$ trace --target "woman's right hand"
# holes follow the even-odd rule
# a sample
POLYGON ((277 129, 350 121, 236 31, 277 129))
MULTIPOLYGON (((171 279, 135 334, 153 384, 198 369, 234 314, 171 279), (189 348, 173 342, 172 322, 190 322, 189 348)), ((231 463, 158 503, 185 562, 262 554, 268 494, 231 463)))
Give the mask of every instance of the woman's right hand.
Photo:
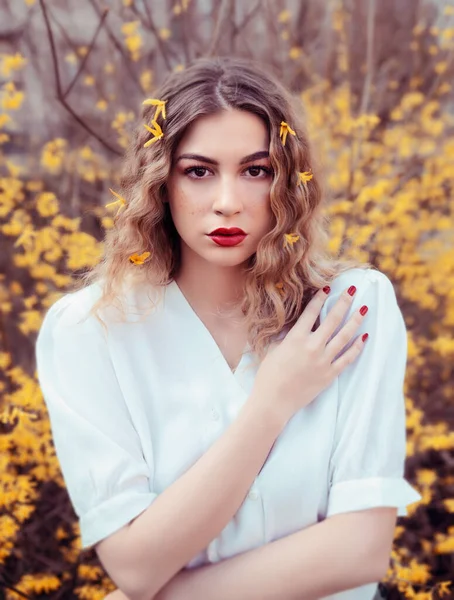
POLYGON ((359 335, 348 350, 334 360, 339 353, 351 340, 364 317, 358 309, 334 337, 333 334, 344 318, 353 301, 353 296, 348 293, 348 288, 343 291, 339 298, 317 330, 313 332, 313 327, 328 296, 321 288, 307 305, 295 324, 282 341, 272 343, 257 372, 254 384, 254 396, 262 407, 267 406, 286 422, 300 409, 306 406, 342 372, 345 367, 353 362, 362 350, 364 343, 359 335))

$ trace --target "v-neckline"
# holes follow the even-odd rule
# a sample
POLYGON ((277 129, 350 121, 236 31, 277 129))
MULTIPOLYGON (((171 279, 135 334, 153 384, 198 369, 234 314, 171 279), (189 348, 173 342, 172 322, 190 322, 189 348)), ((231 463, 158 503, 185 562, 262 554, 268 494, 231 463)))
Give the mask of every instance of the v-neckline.
POLYGON ((222 363, 224 367, 232 377, 236 377, 245 360, 246 354, 251 350, 248 341, 245 346, 244 346, 240 360, 235 369, 231 368, 227 360, 210 331, 196 312, 174 279, 172 282, 166 287, 173 289, 178 302, 190 319, 194 322, 196 327, 200 331, 200 335, 207 339, 207 343, 211 346, 211 350, 215 356, 217 356, 222 363))

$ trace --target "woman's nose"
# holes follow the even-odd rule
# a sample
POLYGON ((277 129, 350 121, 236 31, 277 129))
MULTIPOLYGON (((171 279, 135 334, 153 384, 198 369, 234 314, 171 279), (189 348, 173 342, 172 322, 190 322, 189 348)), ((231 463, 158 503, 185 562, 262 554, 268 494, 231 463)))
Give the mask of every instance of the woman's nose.
POLYGON ((219 185, 214 192, 215 196, 213 200, 213 211, 225 214, 232 214, 242 210, 242 206, 241 194, 239 189, 231 178, 226 177, 221 180, 219 185))

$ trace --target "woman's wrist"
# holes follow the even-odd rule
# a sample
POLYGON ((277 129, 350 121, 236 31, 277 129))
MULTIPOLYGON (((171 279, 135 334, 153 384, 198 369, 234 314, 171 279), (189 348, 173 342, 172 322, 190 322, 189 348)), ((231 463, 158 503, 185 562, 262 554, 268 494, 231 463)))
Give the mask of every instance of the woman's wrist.
POLYGON ((291 417, 285 409, 286 407, 277 400, 268 392, 264 392, 260 387, 254 387, 248 399, 244 408, 254 413, 256 417, 262 421, 264 427, 275 432, 275 436, 278 437, 291 417))

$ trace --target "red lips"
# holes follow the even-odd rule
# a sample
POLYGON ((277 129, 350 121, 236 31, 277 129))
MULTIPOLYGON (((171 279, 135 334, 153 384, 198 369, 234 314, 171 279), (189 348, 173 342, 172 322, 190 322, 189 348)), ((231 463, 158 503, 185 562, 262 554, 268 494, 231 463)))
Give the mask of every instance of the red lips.
POLYGON ((246 233, 241 229, 236 227, 228 228, 221 227, 216 229, 212 231, 209 235, 246 235, 246 233))

